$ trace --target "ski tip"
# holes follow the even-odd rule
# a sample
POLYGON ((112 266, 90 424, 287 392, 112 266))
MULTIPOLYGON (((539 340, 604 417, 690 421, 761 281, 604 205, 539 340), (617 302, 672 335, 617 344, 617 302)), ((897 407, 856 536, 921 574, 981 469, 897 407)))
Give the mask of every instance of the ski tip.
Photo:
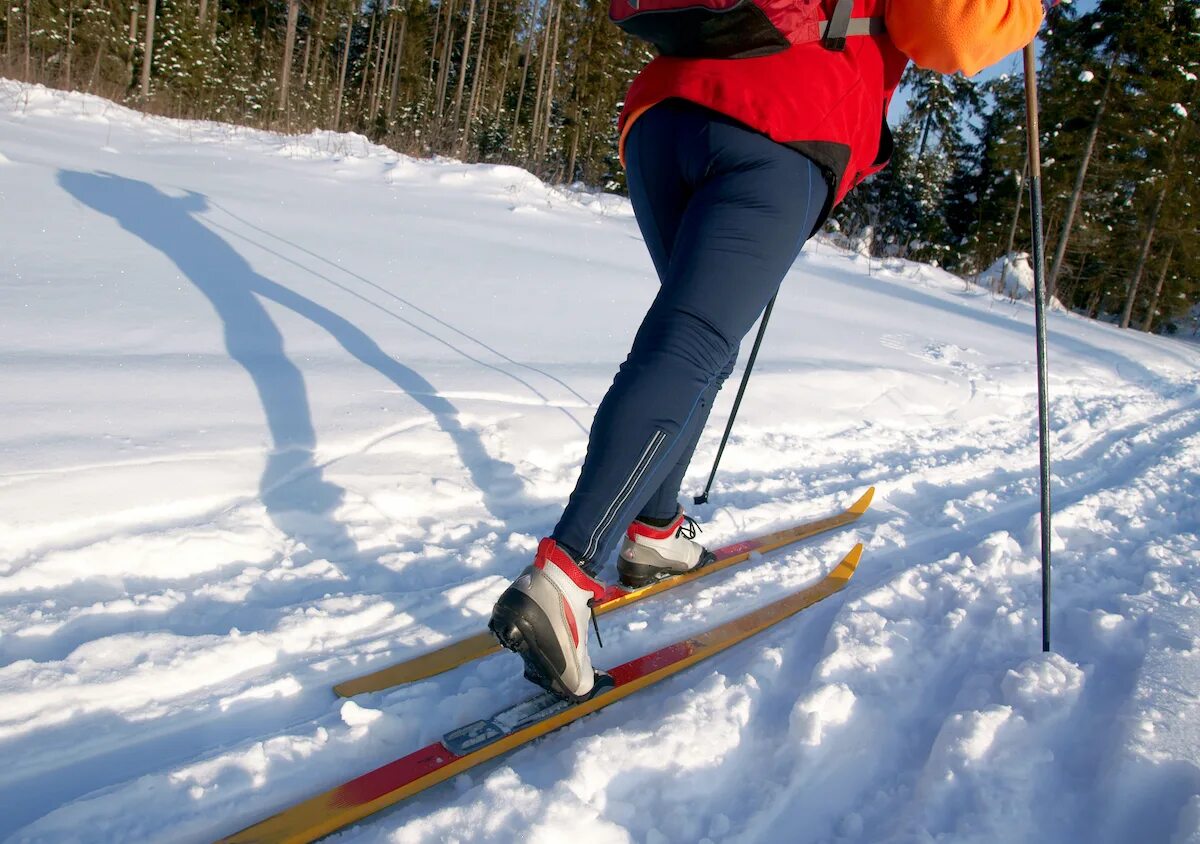
POLYGON ((860 515, 866 512, 872 502, 875 492, 875 487, 871 486, 849 509, 848 512, 860 515))
POLYGON ((857 543, 830 574, 828 577, 834 580, 847 581, 853 576, 861 558, 864 548, 863 543, 857 543))

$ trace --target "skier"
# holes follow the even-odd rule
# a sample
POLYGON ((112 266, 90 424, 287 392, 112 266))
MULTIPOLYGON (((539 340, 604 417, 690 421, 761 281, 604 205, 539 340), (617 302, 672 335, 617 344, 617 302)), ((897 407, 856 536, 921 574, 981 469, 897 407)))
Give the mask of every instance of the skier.
POLYGON ((503 645, 523 656, 526 677, 569 701, 583 701, 613 682, 593 667, 587 650, 592 603, 604 594, 596 576, 620 538, 618 574, 624 584, 635 587, 701 566, 713 558, 695 539, 695 525, 677 501, 681 483, 718 391, 731 371, 740 342, 770 301, 799 252, 849 190, 888 163, 892 141, 886 122, 887 108, 908 61, 942 73, 975 73, 1033 40, 1043 15, 1043 0, 793 0, 781 24, 825 33, 815 38, 786 28, 782 50, 744 58, 689 58, 662 55, 650 62, 631 84, 619 121, 621 154, 635 215, 662 285, 595 416, 580 477, 554 532, 541 540, 533 562, 497 600, 489 626, 503 645))

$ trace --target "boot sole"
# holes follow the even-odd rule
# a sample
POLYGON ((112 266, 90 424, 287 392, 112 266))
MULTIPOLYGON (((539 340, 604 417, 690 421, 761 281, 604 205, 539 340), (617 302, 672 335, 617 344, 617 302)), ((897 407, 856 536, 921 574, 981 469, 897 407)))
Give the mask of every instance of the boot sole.
POLYGON ((543 619, 543 623, 550 625, 544 613, 534 601, 520 592, 502 597, 503 603, 497 603, 488 626, 495 637, 503 647, 519 655, 524 663, 524 677, 561 699, 574 703, 579 703, 590 699, 602 690, 613 685, 611 678, 605 672, 594 671, 593 688, 583 695, 577 695, 567 690, 562 682, 562 674, 542 651, 531 644, 537 641, 534 624, 528 619, 531 613, 543 619))

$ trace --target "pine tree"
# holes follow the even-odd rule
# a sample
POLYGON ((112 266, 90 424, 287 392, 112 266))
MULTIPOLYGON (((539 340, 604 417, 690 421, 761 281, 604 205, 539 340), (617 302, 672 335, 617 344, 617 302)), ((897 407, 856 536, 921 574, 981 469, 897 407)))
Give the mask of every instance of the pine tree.
POLYGON ((1023 80, 1019 77, 1003 75, 987 83, 981 92, 980 121, 978 159, 979 175, 974 183, 976 200, 970 214, 974 221, 963 249, 965 271, 976 273, 992 265, 996 260, 1012 251, 1019 235, 1024 243, 1028 236, 1027 216, 1021 213, 1025 197, 1025 181, 1027 174, 1023 80))

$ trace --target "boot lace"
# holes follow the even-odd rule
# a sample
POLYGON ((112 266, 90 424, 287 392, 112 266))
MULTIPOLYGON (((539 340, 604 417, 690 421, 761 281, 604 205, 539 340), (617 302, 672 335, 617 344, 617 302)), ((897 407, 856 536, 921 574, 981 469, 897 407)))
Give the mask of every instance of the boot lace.
POLYGON ((676 537, 681 537, 690 540, 694 540, 697 534, 702 530, 696 520, 689 516, 683 515, 683 521, 676 532, 676 537))
POLYGON ((588 605, 590 612, 592 625, 596 635, 596 639, 599 647, 604 648, 599 629, 595 609, 595 600, 593 599, 588 601, 588 605))

